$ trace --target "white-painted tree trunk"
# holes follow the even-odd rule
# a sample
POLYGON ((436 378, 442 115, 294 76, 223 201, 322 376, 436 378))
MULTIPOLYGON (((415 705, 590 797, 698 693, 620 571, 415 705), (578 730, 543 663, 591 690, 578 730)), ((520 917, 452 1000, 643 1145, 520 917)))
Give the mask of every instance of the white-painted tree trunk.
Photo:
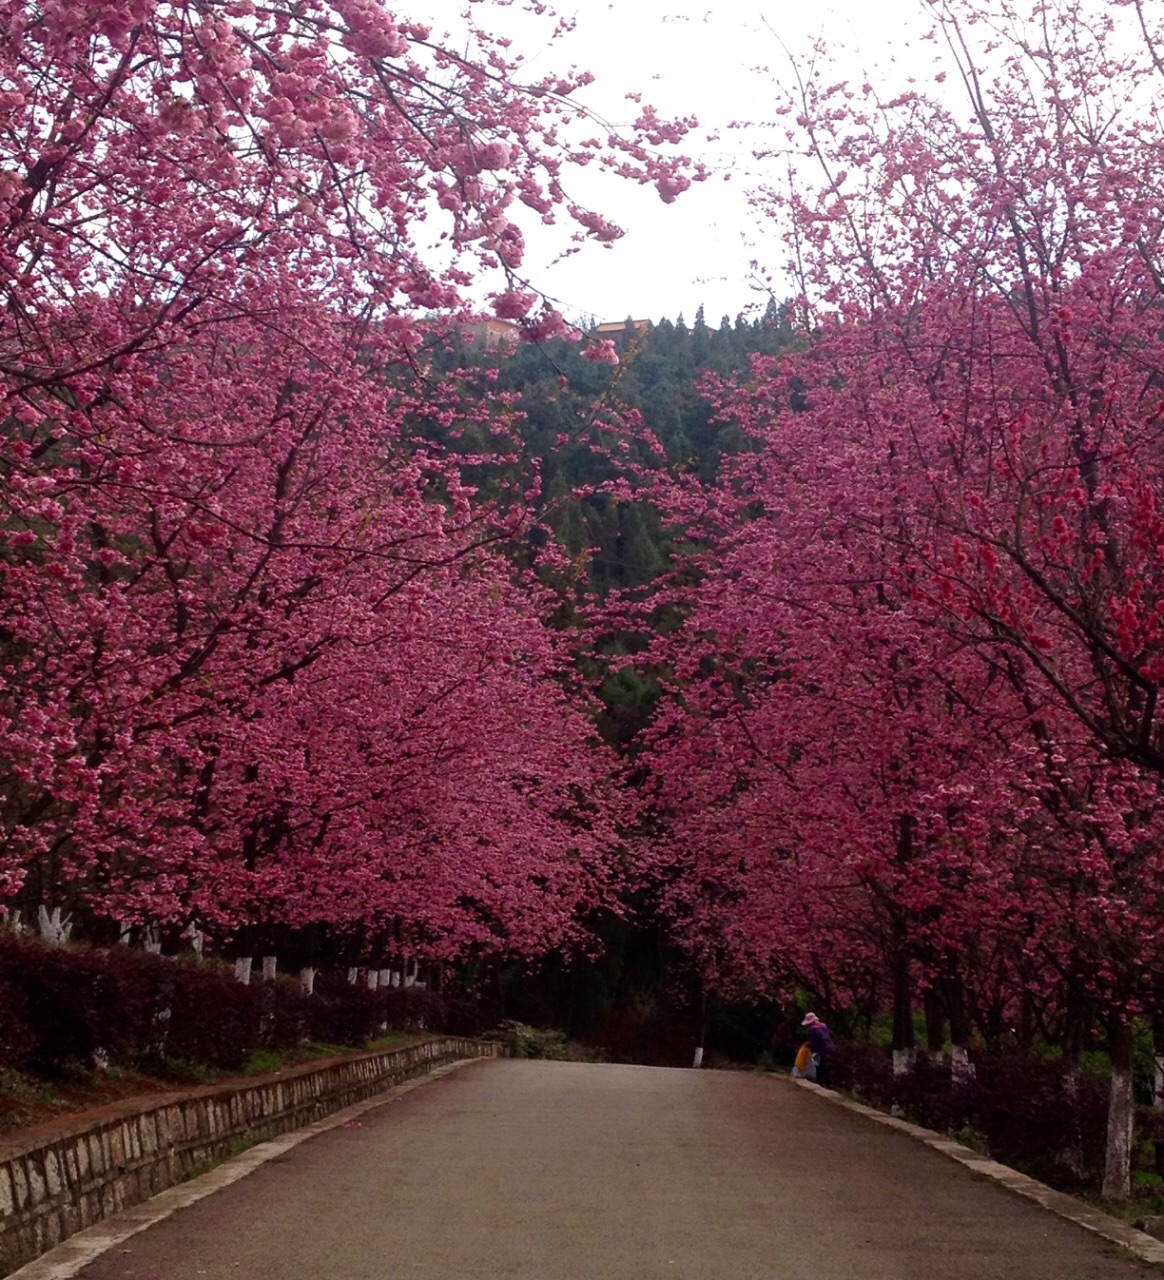
POLYGON ((303 995, 312 996, 314 991, 314 983, 316 975, 316 968, 307 966, 300 970, 300 984, 303 995))
POLYGON ((143 948, 147 953, 156 954, 161 954, 162 945, 159 927, 155 924, 148 927, 143 934, 143 948))
POLYGON ((22 912, 18 909, 12 909, 2 908, 3 916, 1 923, 14 934, 19 935, 25 931, 22 922, 22 912))
POLYGON ((1065 1167, 1079 1180, 1085 1176, 1085 1167, 1081 1135, 1077 1112, 1077 1102, 1081 1073, 1078 1063, 1072 1062, 1069 1066, 1064 1078, 1063 1088, 1070 1105, 1071 1120, 1068 1132, 1062 1135, 1063 1147, 1060 1158, 1065 1167))
POLYGON ((965 1084, 973 1080, 976 1074, 975 1064, 970 1060, 969 1053, 965 1046, 955 1045, 951 1047, 951 1079, 956 1084, 965 1084))
MULTIPOLYGON (((1154 1047, 1153 1064, 1154 1068, 1153 1089, 1153 1107, 1159 1113, 1164 1113, 1164 1031, 1158 1015, 1153 1017, 1153 1041, 1154 1047)), ((1158 1174, 1164 1167, 1164 1139, 1154 1142, 1154 1164, 1158 1174)))
POLYGON ((1127 1067, 1113 1062, 1109 1099, 1109 1109, 1102 1194, 1105 1199, 1120 1201, 1129 1199, 1131 1192, 1131 1163, 1134 1109, 1132 1073, 1127 1067))
POLYGON ((704 1047, 701 1045, 696 1047, 694 1053, 693 1068, 701 1068, 704 1054, 704 1047))
POLYGON ((369 990, 377 990, 380 984, 380 971, 375 969, 369 969, 367 973, 367 985, 369 990))
POLYGON ((387 988, 395 985, 393 981, 393 971, 387 968, 379 969, 379 986, 382 988, 387 988))
POLYGON ((167 1005, 158 1010, 154 1020, 154 1031, 155 1035, 154 1050, 158 1056, 165 1056, 166 1044, 172 1018, 172 1007, 167 1005))
POLYGON ((237 980, 245 985, 249 985, 251 977, 251 973, 253 961, 252 957, 249 956, 237 958, 235 962, 235 975, 237 980))
POLYGON ((349 984, 355 985, 358 981, 359 971, 358 967, 349 967, 347 973, 347 980, 349 984))
POLYGON ((894 1049, 892 1054, 893 1062, 893 1074, 897 1076, 904 1075, 913 1067, 916 1053, 916 1049, 894 1049))
POLYGON ((51 912, 42 903, 38 909, 38 920, 40 936, 49 946, 61 946, 68 940, 72 927, 71 917, 63 915, 61 906, 53 907, 51 912))
POLYGON ((266 955, 262 957, 262 979, 266 982, 274 982, 276 978, 277 968, 277 956, 273 955, 266 955))
POLYGON ((118 921, 119 929, 118 941, 119 945, 130 946, 132 938, 132 926, 122 921, 118 921))

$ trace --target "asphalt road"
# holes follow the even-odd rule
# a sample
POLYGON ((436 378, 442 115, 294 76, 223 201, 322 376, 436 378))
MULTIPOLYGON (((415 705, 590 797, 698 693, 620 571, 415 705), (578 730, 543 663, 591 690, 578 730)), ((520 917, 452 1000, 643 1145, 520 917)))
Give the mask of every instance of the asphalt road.
POLYGON ((829 1104, 812 1093, 757 1074, 486 1059, 428 1084, 280 1155, 251 1174, 123 1243, 80 1272, 86 1280, 756 1280, 1128 1280, 1148 1274, 1084 1232, 902 1135, 829 1104))

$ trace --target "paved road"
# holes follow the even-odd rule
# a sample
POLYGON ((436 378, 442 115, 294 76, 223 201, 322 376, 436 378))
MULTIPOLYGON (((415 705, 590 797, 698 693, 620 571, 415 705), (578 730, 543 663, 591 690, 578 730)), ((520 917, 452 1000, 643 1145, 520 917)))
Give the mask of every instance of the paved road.
POLYGON ((282 1154, 249 1176, 123 1243, 81 1272, 85 1280, 914 1280, 1130 1280, 1147 1274, 1080 1230, 910 1140, 781 1081, 752 1074, 485 1059, 362 1115, 358 1128, 336 1128, 282 1154))

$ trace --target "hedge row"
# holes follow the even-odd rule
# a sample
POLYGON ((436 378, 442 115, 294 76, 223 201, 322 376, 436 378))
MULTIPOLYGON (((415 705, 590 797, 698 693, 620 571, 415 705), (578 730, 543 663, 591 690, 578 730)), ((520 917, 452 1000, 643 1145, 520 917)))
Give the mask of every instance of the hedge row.
POLYGON ((338 975, 319 974, 313 995, 305 996, 294 981, 240 983, 230 970, 209 963, 167 958, 122 947, 88 950, 47 947, 33 941, 0 934, 0 1066, 52 1076, 77 1067, 89 1068, 104 1057, 114 1063, 143 1067, 175 1060, 229 1070, 240 1067, 256 1050, 287 1050, 307 1041, 359 1047, 385 1028, 440 1031, 474 1036, 491 1023, 487 1010, 472 1002, 447 1000, 422 988, 390 988, 374 991, 338 975))
MULTIPOLYGON (((954 1080, 949 1067, 920 1057, 908 1072, 895 1077, 889 1054, 868 1044, 838 1043, 832 1084, 882 1108, 895 1108, 920 1125, 984 1144, 993 1158, 1067 1190, 1099 1185, 1103 1172, 1108 1090, 1105 1082, 1085 1077, 1069 1079, 1064 1064, 1033 1058, 978 1058, 972 1079, 954 1080)), ((1161 1116, 1150 1108, 1137 1109, 1137 1139, 1160 1139, 1161 1116)))

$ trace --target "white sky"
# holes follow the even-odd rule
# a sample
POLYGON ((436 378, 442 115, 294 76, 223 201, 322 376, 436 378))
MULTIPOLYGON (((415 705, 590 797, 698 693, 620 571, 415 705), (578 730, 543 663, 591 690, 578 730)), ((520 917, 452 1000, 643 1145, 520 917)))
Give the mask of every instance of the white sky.
MULTIPOLYGON (((813 37, 825 35, 846 76, 871 79, 880 87, 901 87, 909 74, 931 81, 935 48, 916 39, 927 26, 922 0, 823 0, 777 5, 766 0, 721 0, 713 10, 705 0, 558 0, 558 12, 577 21, 574 33, 550 44, 546 19, 532 16, 519 0, 512 4, 475 3, 473 16, 483 28, 511 36, 533 73, 576 65, 593 71, 598 81, 577 96, 613 122, 634 118, 623 94, 635 89, 664 116, 695 114, 701 123, 682 149, 703 159, 716 174, 665 206, 652 189, 602 180, 576 195, 625 228, 626 236, 608 248, 592 244, 558 266, 550 266, 569 234, 566 222, 548 231, 526 225, 526 271, 534 284, 558 299, 566 316, 675 318, 682 311, 689 323, 701 302, 709 324, 765 302, 748 265, 753 258, 777 267, 782 256, 772 228, 759 222, 745 199, 758 166, 739 152, 740 134, 724 131, 730 121, 771 119, 774 81, 787 75, 787 53, 809 58, 813 37)), ((411 14, 455 34, 464 27, 457 17, 464 0, 415 0, 411 14)))

